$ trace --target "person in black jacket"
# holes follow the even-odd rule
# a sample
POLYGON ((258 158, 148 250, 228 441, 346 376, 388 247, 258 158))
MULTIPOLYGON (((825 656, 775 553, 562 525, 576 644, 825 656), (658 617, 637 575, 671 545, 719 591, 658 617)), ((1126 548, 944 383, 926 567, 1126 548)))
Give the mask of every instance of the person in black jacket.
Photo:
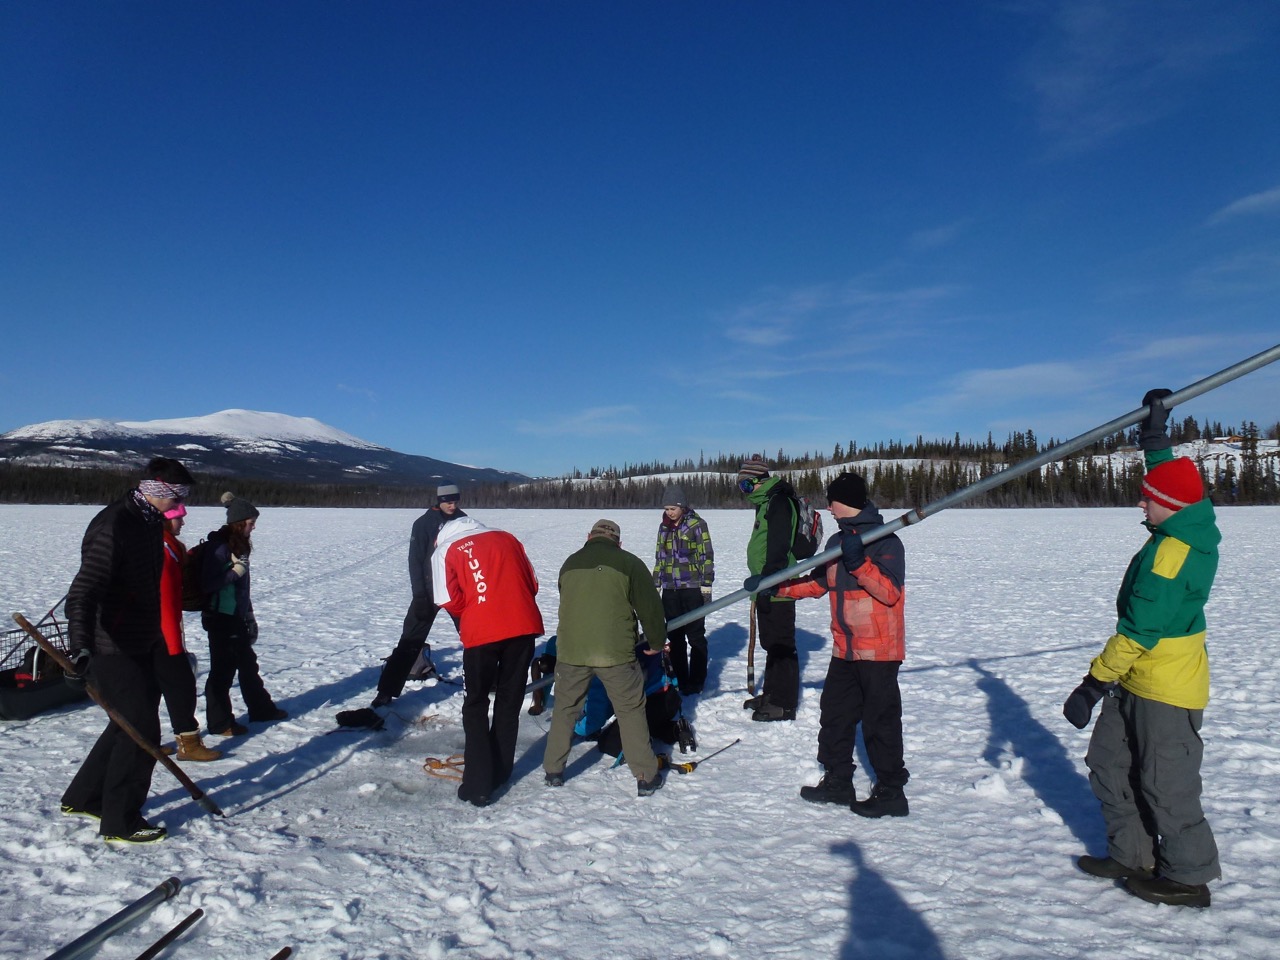
MULTIPOLYGON (((67 594, 66 609, 73 682, 91 683, 100 699, 153 743, 160 743, 158 659, 168 656, 161 627, 160 586, 163 562, 163 513, 187 499, 193 479, 181 462, 167 458, 153 458, 137 487, 99 512, 88 525, 81 546, 81 565, 67 594)), ((152 826, 140 814, 149 791, 155 760, 111 719, 61 798, 63 814, 99 820, 99 834, 107 841, 147 843, 163 840, 168 833, 163 826, 152 826)))
POLYGON ((408 559, 412 598, 397 646, 384 662, 372 707, 377 708, 386 706, 403 692, 404 686, 418 660, 422 664, 414 673, 416 679, 428 679, 435 674, 427 638, 440 608, 434 603, 431 561, 440 529, 449 520, 467 515, 458 506, 460 495, 458 485, 446 480, 436 488, 436 504, 416 520, 412 527, 408 559))

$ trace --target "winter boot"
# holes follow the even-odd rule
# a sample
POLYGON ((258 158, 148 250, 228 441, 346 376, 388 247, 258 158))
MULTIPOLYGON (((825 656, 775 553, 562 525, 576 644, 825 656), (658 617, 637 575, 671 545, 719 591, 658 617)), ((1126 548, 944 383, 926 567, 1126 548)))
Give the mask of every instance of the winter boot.
POLYGON ((642 797, 650 796, 663 787, 663 780, 661 774, 661 769, 648 780, 637 780, 637 796, 642 797))
POLYGON ((1125 885, 1129 892, 1150 903, 1205 908, 1210 906, 1210 892, 1206 884, 1192 885, 1185 884, 1163 877, 1144 878, 1134 875, 1127 879, 1125 885))
POLYGON ((838 779, 828 773, 822 777, 817 785, 811 786, 806 785, 800 788, 800 795, 802 799, 815 803, 832 803, 847 806, 851 805, 856 798, 856 794, 851 777, 847 779, 838 779))
POLYGON ((1129 867, 1111 857, 1101 858, 1088 855, 1083 855, 1077 859, 1077 866, 1084 872, 1095 877, 1114 880, 1126 879, 1130 877, 1139 877, 1145 879, 1150 879, 1154 872, 1152 868, 1135 868, 1129 867))
POLYGON ((178 746, 177 759, 182 760, 203 762, 217 760, 222 756, 221 752, 208 748, 204 745, 198 732, 177 734, 178 746))
POLYGON ((754 710, 751 719, 758 722, 794 721, 795 717, 795 708, 784 708, 768 700, 764 700, 759 707, 754 710))
POLYGON ((868 798, 862 801, 852 800, 850 804, 851 811, 860 816, 870 818, 878 818, 886 816, 903 817, 908 815, 908 802, 901 787, 888 787, 877 782, 868 798))
POLYGON ((249 732, 247 727, 233 720, 224 730, 214 730, 210 729, 210 735, 226 737, 233 736, 243 736, 249 732))
POLYGON ((744 709, 755 711, 760 708, 765 701, 764 695, 756 695, 744 701, 743 706, 744 709))

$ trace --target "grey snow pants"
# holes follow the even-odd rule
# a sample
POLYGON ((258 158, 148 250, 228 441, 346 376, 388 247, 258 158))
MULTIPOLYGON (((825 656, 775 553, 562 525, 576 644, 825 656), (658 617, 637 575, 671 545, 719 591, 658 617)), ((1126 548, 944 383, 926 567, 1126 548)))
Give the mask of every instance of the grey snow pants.
POLYGON ((1158 876, 1196 886, 1221 877, 1217 846, 1201 805, 1203 743, 1199 735, 1204 711, 1187 709, 1140 697, 1117 687, 1112 695, 1104 698, 1086 756, 1092 789, 1101 804, 1108 836, 1108 854, 1128 867, 1155 867, 1158 876))

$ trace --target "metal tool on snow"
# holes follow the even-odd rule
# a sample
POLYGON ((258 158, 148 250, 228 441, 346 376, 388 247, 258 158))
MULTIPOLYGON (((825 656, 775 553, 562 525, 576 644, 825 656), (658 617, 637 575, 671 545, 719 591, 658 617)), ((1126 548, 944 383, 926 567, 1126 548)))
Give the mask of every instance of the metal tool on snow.
POLYGON ((160 903, 173 897, 181 887, 181 880, 171 876, 142 897, 49 956, 46 960, 73 960, 85 955, 105 939, 120 930, 139 917, 153 909, 160 903))
POLYGON ((699 766, 714 757, 722 753, 742 741, 740 737, 725 746, 698 760, 679 762, 673 762, 669 755, 663 754, 666 759, 665 766, 681 774, 690 774, 699 766))

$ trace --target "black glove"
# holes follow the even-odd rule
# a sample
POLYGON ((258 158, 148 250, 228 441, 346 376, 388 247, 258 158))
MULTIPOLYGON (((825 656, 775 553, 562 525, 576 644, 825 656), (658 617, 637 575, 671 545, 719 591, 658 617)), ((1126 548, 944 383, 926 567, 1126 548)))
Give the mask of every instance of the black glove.
POLYGON ((65 673, 64 679, 67 685, 78 691, 83 692, 90 678, 92 655, 88 649, 81 648, 73 653, 71 659, 71 670, 65 673))
POLYGON ((250 618, 245 621, 245 633, 251 645, 255 643, 259 635, 259 627, 256 618, 250 618))
POLYGON ((1107 693, 1109 686, 1096 679, 1091 673, 1085 675, 1081 683, 1069 696, 1063 705, 1063 716, 1078 729, 1084 729, 1090 721, 1093 709, 1098 701, 1107 693))
POLYGON ((1164 388, 1158 388, 1147 391, 1143 398, 1143 405, 1150 407, 1147 418, 1141 424, 1139 436, 1139 446, 1145 451, 1154 451, 1168 449, 1171 445, 1171 441, 1167 434, 1167 425, 1169 410, 1161 401, 1172 394, 1171 390, 1164 388))
POLYGON ((747 577, 743 582, 743 589, 750 593, 758 593, 759 585, 764 576, 760 574, 754 574, 747 577))
POLYGON ((852 518, 844 518, 839 523, 842 557, 845 568, 848 572, 852 573, 862 566, 866 558, 865 547, 859 534, 854 530, 852 518))

